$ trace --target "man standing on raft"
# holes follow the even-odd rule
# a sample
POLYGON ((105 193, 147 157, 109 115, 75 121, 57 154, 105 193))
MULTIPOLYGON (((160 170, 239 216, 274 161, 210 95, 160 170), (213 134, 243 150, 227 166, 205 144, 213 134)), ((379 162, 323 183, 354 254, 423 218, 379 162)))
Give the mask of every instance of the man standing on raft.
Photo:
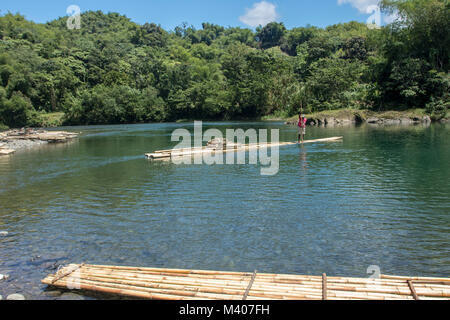
POLYGON ((298 143, 303 143, 304 139, 304 137, 306 134, 306 126, 307 120, 301 112, 299 115, 298 128, 299 126, 298 143))

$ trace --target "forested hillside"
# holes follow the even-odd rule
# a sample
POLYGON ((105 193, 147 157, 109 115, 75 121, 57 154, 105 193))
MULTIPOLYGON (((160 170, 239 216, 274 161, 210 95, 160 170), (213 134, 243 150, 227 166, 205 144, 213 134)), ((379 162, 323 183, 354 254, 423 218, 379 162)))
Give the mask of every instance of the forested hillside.
POLYGON ((257 118, 268 115, 289 116, 298 112, 301 105, 306 112, 347 108, 381 110, 400 110, 410 108, 425 108, 436 119, 443 117, 449 108, 450 4, 444 0, 413 0, 405 1, 383 0, 383 9, 387 12, 396 12, 400 18, 396 22, 380 29, 370 29, 364 24, 353 22, 330 26, 324 29, 308 26, 287 30, 282 23, 271 23, 255 31, 239 28, 226 28, 205 22, 200 30, 185 24, 168 32, 152 22, 140 25, 117 13, 87 12, 81 16, 81 30, 69 30, 66 25, 67 17, 44 24, 37 24, 27 20, 19 14, 7 14, 0 17, 0 123, 11 127, 48 125, 49 114, 64 113, 64 124, 107 124, 170 121, 181 119, 230 119, 257 118))

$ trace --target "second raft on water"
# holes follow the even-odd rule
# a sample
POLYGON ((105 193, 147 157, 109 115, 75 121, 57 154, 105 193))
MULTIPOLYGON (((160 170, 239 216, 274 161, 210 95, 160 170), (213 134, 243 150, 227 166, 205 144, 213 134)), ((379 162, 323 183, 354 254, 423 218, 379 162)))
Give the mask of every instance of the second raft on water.
MULTIPOLYGON (((176 149, 164 150, 155 151, 154 153, 149 153, 145 154, 147 159, 162 159, 183 156, 188 156, 198 154, 218 152, 224 152, 222 153, 230 152, 245 151, 254 149, 258 149, 264 147, 271 147, 293 145, 299 144, 296 142, 281 142, 277 143, 255 144, 249 144, 245 145, 233 143, 219 139, 214 139, 209 142, 207 146, 199 148, 176 149)), ((329 138, 309 140, 305 140, 303 144, 311 143, 328 142, 334 142, 341 141, 344 137, 333 137, 329 138)))

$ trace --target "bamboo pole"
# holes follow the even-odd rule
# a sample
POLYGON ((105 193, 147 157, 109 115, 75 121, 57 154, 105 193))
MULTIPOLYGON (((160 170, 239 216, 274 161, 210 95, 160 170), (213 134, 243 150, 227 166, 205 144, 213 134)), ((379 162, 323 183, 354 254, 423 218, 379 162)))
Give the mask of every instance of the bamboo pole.
POLYGON ((249 277, 253 274, 249 273, 225 273, 203 272, 198 272, 187 270, 180 271, 178 270, 159 269, 151 270, 132 270, 124 269, 122 270, 118 269, 100 268, 96 267, 86 266, 83 268, 86 270, 95 270, 112 272, 119 273, 129 273, 138 272, 141 274, 165 275, 175 275, 189 277, 197 276, 212 277, 244 277, 248 276, 249 277))
POLYGON ((419 300, 419 298, 413 284, 411 280, 408 280, 407 282, 410 289, 413 297, 415 300, 419 300))
POLYGON ((399 276, 385 275, 381 275, 381 279, 385 279, 402 280, 406 281, 409 280, 413 280, 414 282, 419 281, 423 281, 429 283, 436 282, 440 282, 449 283, 450 285, 450 279, 448 278, 425 277, 413 277, 399 276))

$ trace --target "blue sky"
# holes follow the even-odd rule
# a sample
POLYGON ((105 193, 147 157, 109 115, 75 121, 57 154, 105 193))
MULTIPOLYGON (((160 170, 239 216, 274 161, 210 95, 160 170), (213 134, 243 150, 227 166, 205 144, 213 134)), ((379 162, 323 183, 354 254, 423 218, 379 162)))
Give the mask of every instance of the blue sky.
POLYGON ((89 10, 101 10, 105 12, 118 12, 127 16, 137 23, 154 22, 161 25, 166 29, 170 30, 185 21, 199 28, 202 22, 209 22, 225 26, 253 27, 259 23, 264 24, 273 20, 283 22, 289 28, 310 24, 321 27, 342 22, 347 22, 353 20, 364 22, 372 15, 365 13, 379 0, 268 0, 264 1, 258 0, 120 0, 89 0, 43 0, 39 1, 27 0, 1 0, 0 14, 4 14, 9 11, 13 13, 19 12, 35 22, 45 22, 66 15, 66 9, 71 5, 78 5, 82 12, 89 10))

